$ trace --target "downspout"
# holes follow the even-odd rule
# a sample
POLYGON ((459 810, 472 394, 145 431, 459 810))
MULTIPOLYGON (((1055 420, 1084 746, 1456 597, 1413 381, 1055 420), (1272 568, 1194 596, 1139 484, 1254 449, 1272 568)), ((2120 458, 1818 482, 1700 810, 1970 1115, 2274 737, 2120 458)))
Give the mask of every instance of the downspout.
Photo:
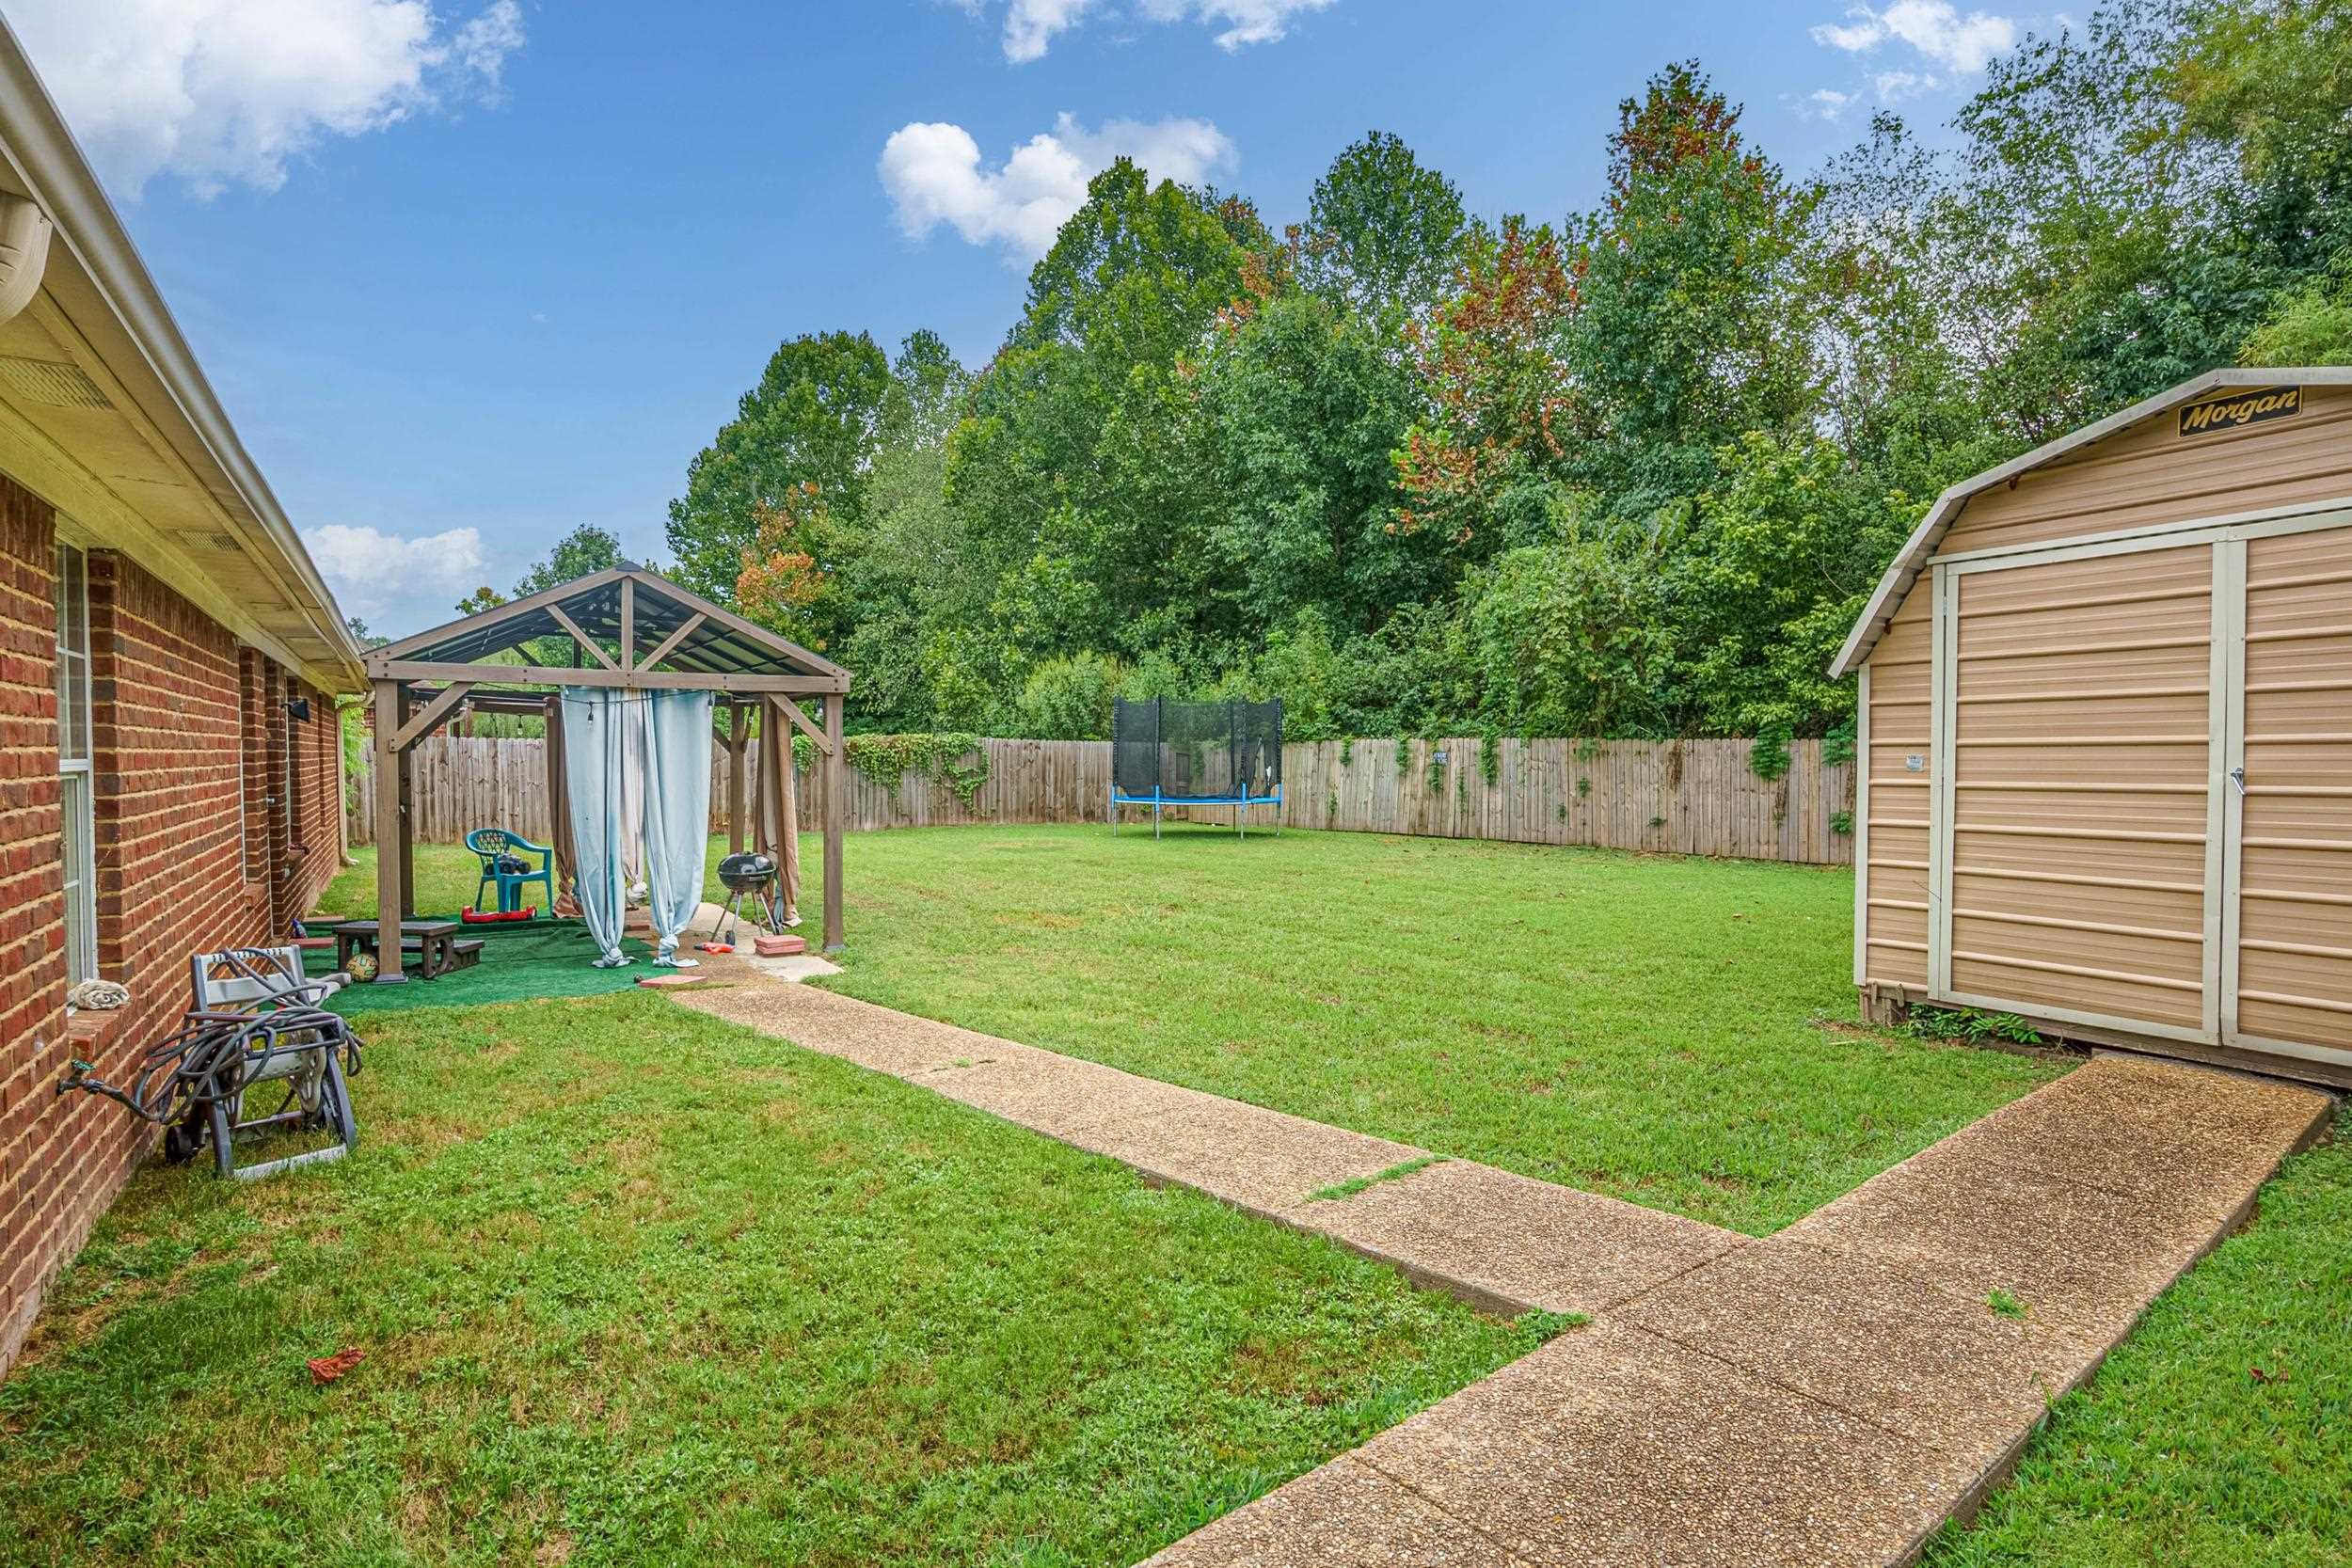
POLYGON ((53 232, 53 225, 35 201, 24 197, 0 195, 0 325, 14 318, 29 304, 41 284, 53 232))

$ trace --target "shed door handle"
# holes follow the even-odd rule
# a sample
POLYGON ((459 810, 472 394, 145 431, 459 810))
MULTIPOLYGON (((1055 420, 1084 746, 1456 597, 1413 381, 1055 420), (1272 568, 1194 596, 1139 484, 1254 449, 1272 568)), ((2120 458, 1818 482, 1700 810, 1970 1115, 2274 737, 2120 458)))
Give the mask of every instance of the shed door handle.
POLYGON ((2229 775, 2241 797, 2247 795, 2246 776, 2244 768, 2240 766, 2232 768, 2229 775))

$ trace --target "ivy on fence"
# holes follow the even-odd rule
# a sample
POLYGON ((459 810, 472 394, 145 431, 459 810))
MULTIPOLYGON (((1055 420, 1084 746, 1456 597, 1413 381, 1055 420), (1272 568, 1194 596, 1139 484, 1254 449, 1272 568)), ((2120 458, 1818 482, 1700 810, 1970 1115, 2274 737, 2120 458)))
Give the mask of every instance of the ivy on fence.
MULTIPOLYGON (((988 778, 987 755, 978 735, 960 732, 921 732, 917 733, 853 735, 845 738, 844 760, 880 785, 895 789, 904 775, 912 773, 932 780, 954 794, 967 811, 974 809, 976 795, 988 778)), ((813 766, 818 752, 807 736, 793 736, 795 768, 805 769, 813 766)))

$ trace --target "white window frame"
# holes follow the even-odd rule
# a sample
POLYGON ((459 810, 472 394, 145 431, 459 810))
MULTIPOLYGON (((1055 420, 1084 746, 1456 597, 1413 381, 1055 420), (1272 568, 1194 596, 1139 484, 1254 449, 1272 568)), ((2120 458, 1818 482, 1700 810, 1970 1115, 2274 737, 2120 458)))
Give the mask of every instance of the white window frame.
POLYGON ((87 557, 80 547, 60 542, 56 547, 57 742, 60 782, 60 847, 68 984, 98 977, 97 885, 94 850, 94 803, 87 557), (73 645, 71 629, 79 626, 79 646, 73 645))

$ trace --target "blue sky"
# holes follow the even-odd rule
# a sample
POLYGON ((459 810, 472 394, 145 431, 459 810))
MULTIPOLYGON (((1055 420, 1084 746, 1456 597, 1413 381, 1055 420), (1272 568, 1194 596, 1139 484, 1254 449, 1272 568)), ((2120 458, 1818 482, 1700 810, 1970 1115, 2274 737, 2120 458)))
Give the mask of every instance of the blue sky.
POLYGON ((1395 0, 867 0, 822 5, 571 0, 0 0, 102 173, 229 410, 347 608, 391 634, 435 623, 476 581, 505 588, 565 530, 594 521, 658 561, 666 501, 779 341, 809 330, 866 329, 886 347, 927 325, 977 365, 1018 312, 1027 263, 1089 163, 1118 151, 1249 195, 1274 224, 1296 218, 1331 155, 1371 127, 1394 131, 1460 185, 1473 211, 1557 217, 1596 201, 1616 103, 1665 61, 1695 55, 1737 101, 1764 150, 1801 171, 1851 143, 1881 102, 1931 126, 1973 86, 1985 57, 2054 17, 1915 0, 1872 9, 1836 0, 1630 6, 1518 0, 1425 6, 1395 0))

